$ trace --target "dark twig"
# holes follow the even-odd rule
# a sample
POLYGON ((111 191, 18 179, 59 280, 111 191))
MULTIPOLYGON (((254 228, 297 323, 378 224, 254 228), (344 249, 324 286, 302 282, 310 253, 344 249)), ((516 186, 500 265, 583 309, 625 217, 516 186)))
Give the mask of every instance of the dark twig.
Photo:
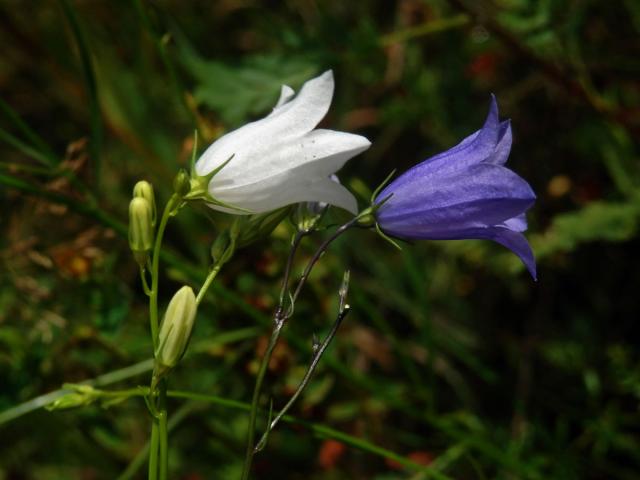
POLYGON ((281 333, 283 327, 287 319, 291 315, 293 308, 293 302, 288 311, 284 313, 284 298, 288 291, 288 285, 294 259, 300 243, 306 232, 298 231, 294 236, 285 268, 281 290, 279 304, 274 314, 273 324, 273 328, 269 342, 260 364, 252 397, 248 430, 247 435, 247 445, 243 470, 241 479, 245 480, 248 478, 252 462, 254 452, 255 428, 258 411, 258 406, 262 384, 272 355, 281 333))
MULTIPOLYGON (((304 236, 305 236, 310 232, 304 231, 297 231, 292 241, 291 249, 288 256, 284 272, 283 280, 279 297, 278 311, 282 314, 285 296, 288 295, 288 286, 294 259, 296 253, 300 243, 304 236)), ((292 312, 288 312, 287 318, 290 316, 292 312)), ((293 304, 291 304, 291 308, 293 308, 293 304)))
POLYGON ((342 225, 329 237, 322 243, 308 263, 300 279, 292 296, 292 302, 295 303, 314 266, 324 253, 330 244, 340 236, 352 227, 356 225, 360 218, 355 216, 352 220, 342 225))
MULTIPOLYGON (((358 216, 339 227, 335 232, 320 245, 308 263, 299 281, 293 294, 289 294, 290 300, 290 307, 285 312, 284 305, 284 299, 288 292, 288 286, 294 258, 300 242, 304 236, 311 232, 305 231, 298 231, 294 237, 285 269, 280 296, 280 301, 274 315, 272 333, 266 350, 261 361, 257 376, 252 398, 250 416, 247 437, 247 446, 242 476, 242 480, 248 479, 254 453, 255 429, 258 411, 258 406, 261 388, 273 352, 278 341, 284 325, 293 313, 295 303, 314 266, 331 243, 337 238, 358 222, 358 216)), ((341 304, 341 309, 345 310, 345 305, 341 304)))
POLYGON ((315 338, 312 345, 313 355, 309 366, 304 376, 293 395, 290 399, 274 419, 270 422, 268 427, 255 447, 253 452, 256 453, 262 450, 266 445, 269 435, 283 417, 290 409, 299 397, 310 381, 322 356, 335 336, 342 322, 351 309, 346 302, 346 296, 348 291, 349 277, 349 271, 346 271, 344 277, 339 293, 340 302, 338 315, 331 329, 323 341, 319 344, 315 338))

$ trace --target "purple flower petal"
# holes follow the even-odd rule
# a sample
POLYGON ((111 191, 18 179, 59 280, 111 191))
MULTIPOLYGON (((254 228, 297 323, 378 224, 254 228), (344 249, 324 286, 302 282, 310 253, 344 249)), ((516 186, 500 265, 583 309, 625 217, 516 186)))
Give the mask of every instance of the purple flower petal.
POLYGON ((498 165, 504 165, 508 158, 512 144, 512 134, 510 120, 506 120, 500 124, 499 139, 494 152, 492 156, 487 159, 487 163, 490 163, 498 165))
POLYGON ((517 232, 504 228, 497 227, 494 231, 494 235, 493 240, 509 249, 519 257, 526 267, 534 280, 537 280, 537 270, 534 255, 528 242, 522 233, 517 232))
POLYGON ((502 226, 516 232, 524 232, 527 228, 527 223, 526 216, 523 212, 522 214, 507 220, 503 222, 502 226))
MULTIPOLYGON (((443 174, 466 170, 470 166, 484 162, 500 164, 506 162, 511 144, 511 131, 508 121, 500 123, 498 119, 498 112, 496 98, 492 96, 489 113, 482 129, 469 136, 457 145, 446 151, 429 158, 411 169, 396 179, 394 183, 407 184, 417 181, 421 183, 433 178, 440 178, 443 174), (498 145, 501 149, 496 152, 498 145)), ((385 198, 388 194, 388 187, 380 193, 380 198, 385 198)))
POLYGON ((525 213, 534 203, 536 196, 526 181, 504 166, 511 148, 512 136, 510 120, 499 122, 497 103, 492 95, 489 113, 482 129, 469 136, 456 146, 421 163, 407 171, 387 186, 375 199, 376 203, 386 200, 376 213, 378 225, 387 234, 406 239, 491 239, 509 248, 520 257, 534 278, 536 274, 533 254, 522 232, 527 228, 525 213))
POLYGON ((535 195, 526 181, 505 167, 487 164, 475 165, 463 172, 438 178, 438 184, 434 185, 417 182, 396 186, 393 182, 386 190, 394 194, 380 209, 377 214, 379 222, 393 234, 395 225, 399 224, 404 227, 415 228, 425 235, 430 231, 455 226, 466 228, 471 225, 495 225, 505 221, 527 210, 534 203, 535 195))

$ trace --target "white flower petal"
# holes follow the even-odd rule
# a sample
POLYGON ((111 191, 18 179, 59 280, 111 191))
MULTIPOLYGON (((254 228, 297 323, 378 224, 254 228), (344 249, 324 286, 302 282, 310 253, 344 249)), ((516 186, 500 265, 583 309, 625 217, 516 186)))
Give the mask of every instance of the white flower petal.
POLYGON ((314 201, 328 204, 342 208, 355 215, 358 213, 358 207, 356 199, 350 191, 338 182, 337 182, 330 178, 326 179, 323 179, 313 184, 312 189, 313 194, 318 196, 317 198, 308 201, 314 201))
MULTIPOLYGON (((258 213, 267 212, 288 205, 301 202, 322 202, 340 207, 354 214, 357 214, 357 203, 355 197, 343 186, 327 177, 310 181, 302 181, 297 183, 291 180, 283 184, 281 179, 272 178, 261 190, 250 189, 251 195, 242 189, 219 193, 216 198, 226 203, 248 210, 252 213, 258 213)), ((214 209, 229 213, 239 214, 240 212, 222 207, 210 205, 214 209)))
POLYGON ((364 151, 370 147, 371 143, 367 138, 360 135, 337 131, 322 129, 317 129, 310 132, 300 139, 300 147, 301 151, 299 155, 302 157, 299 161, 300 167, 311 168, 319 176, 326 177, 334 173, 342 167, 346 161, 364 151))
POLYGON ((330 70, 317 77, 308 81, 304 84, 299 94, 292 100, 280 106, 268 116, 260 120, 247 124, 240 128, 225 135, 212 144, 202 155, 196 163, 196 172, 200 175, 205 175, 220 166, 234 154, 234 161, 224 168, 229 175, 236 176, 238 172, 246 170, 245 162, 251 161, 252 168, 257 167, 262 158, 256 154, 263 150, 271 150, 275 142, 281 142, 289 138, 306 134, 314 128, 326 114, 330 106, 334 87, 333 74, 330 70))
POLYGON ((286 85, 282 85, 281 89, 281 93, 278 101, 274 108, 274 110, 271 115, 280 107, 286 103, 290 100, 295 96, 295 92, 290 86, 286 85))
POLYGON ((272 145, 270 149, 262 151, 255 150, 251 153, 262 160, 255 167, 248 169, 234 157, 211 181, 209 190, 220 192, 261 183, 285 173, 289 176, 313 178, 318 177, 327 177, 338 170, 351 158, 365 150, 370 146, 370 141, 362 136, 349 133, 321 129, 312 131, 300 138, 272 145), (245 170, 241 176, 235 173, 241 168, 245 170))
MULTIPOLYGON (((305 83, 296 97, 291 87, 283 86, 278 103, 270 115, 260 120, 248 124, 224 136, 210 146, 195 164, 196 174, 204 176, 231 159, 209 182, 208 189, 212 197, 222 202, 256 213, 269 211, 290 204, 306 201, 323 202, 339 206, 356 214, 356 200, 345 188, 329 179, 346 161, 368 148, 371 143, 363 136, 328 130, 312 130, 326 113, 330 105, 334 87, 332 71, 327 72, 305 83)), ((211 205, 216 209, 238 215, 240 211, 211 205)))
POLYGON ((296 97, 279 107, 277 112, 267 118, 271 120, 267 129, 271 134, 275 133, 286 136, 300 135, 311 131, 324 117, 328 111, 333 97, 334 85, 333 71, 329 70, 319 76, 306 82, 296 97))

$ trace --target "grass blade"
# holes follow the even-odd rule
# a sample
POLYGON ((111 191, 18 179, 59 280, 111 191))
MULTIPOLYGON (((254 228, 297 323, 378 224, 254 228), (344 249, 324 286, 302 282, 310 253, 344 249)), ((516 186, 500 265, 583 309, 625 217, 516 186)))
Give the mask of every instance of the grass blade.
POLYGON ((100 154, 102 146, 103 134, 103 128, 100 107, 98 99, 98 91, 95 73, 87 41, 83 33, 75 11, 69 0, 59 0, 66 18, 70 27, 77 46, 88 95, 90 119, 90 143, 89 147, 91 159, 94 163, 95 177, 99 184, 100 174, 100 154))
POLYGON ((52 164, 50 159, 43 153, 24 142, 0 127, 0 140, 1 140, 9 144, 25 155, 33 159, 46 166, 51 166, 52 164))
MULTIPOLYGON (((31 149, 38 151, 40 156, 36 159, 44 164, 51 166, 59 163, 59 159, 49 145, 25 122, 20 117, 1 97, 0 100, 0 112, 7 118, 10 123, 14 125, 31 144, 31 149)), ((23 144, 28 146, 24 141, 23 144)))

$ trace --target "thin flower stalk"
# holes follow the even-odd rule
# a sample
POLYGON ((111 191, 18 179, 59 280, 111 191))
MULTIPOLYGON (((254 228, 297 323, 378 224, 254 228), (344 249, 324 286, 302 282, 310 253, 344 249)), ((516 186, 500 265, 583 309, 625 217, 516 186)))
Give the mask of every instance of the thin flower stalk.
POLYGON ((267 348, 261 360, 252 397, 245 458, 241 480, 248 480, 255 449, 255 429, 261 389, 271 357, 279 339, 284 325, 293 312, 294 305, 314 266, 332 242, 358 223, 359 215, 348 222, 340 226, 331 236, 324 240, 307 264, 297 284, 294 293, 290 295, 291 306, 285 311, 284 304, 294 257, 299 245, 300 240, 309 232, 299 231, 294 238, 285 269, 279 304, 274 314, 273 327, 267 348))
POLYGON ((345 274, 344 280, 339 292, 340 301, 338 314, 333 324, 331 329, 322 342, 318 343, 314 341, 313 346, 313 353, 311 361, 307 370, 296 390, 287 403, 270 423, 254 449, 254 453, 261 451, 266 445, 269 436, 272 431, 295 403, 306 387, 309 383, 324 353, 335 336, 342 322, 349 312, 351 308, 346 303, 346 297, 348 289, 349 275, 348 270, 345 274))

